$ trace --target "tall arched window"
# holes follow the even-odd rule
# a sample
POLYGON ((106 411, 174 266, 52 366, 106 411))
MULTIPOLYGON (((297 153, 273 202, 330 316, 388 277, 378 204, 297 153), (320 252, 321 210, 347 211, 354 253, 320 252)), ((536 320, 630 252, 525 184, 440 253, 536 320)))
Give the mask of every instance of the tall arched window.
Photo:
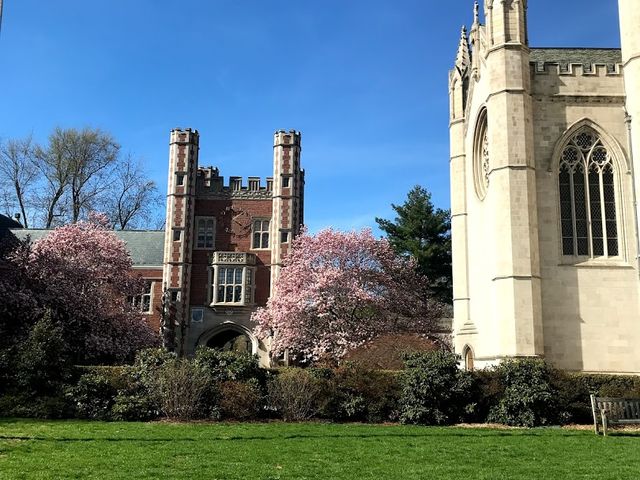
POLYGON ((562 242, 563 255, 597 257, 616 257, 619 253, 614 178, 614 163, 609 152, 596 131, 589 127, 584 127, 573 135, 562 151, 559 166, 559 184, 562 242))

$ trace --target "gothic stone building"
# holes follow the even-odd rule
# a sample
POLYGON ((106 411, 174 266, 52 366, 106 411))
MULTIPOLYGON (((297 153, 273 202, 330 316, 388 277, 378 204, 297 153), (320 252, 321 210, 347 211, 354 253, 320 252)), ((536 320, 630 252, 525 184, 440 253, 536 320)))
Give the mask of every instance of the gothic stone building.
MULTIPOLYGON (((260 177, 230 177, 227 184, 217 168, 198 166, 199 136, 198 131, 176 129, 171 132, 165 231, 116 231, 117 235, 127 244, 133 263, 133 269, 147 281, 147 289, 142 295, 131 299, 152 326, 163 331, 165 342, 191 355, 199 345, 252 352, 258 355, 263 366, 270 365, 268 340, 259 340, 252 333, 251 313, 258 307, 265 305, 291 241, 299 232, 303 221, 304 173, 300 166, 301 134, 295 131, 277 131, 274 136, 273 159, 273 175, 263 183, 260 177)), ((10 228, 13 235, 19 239, 35 241, 47 234, 49 230, 10 228)))
POLYGON ((619 0, 622 49, 532 48, 527 39, 527 0, 484 0, 482 24, 477 6, 469 36, 463 28, 454 68, 450 74, 450 121, 455 350, 463 355, 468 366, 490 365, 505 357, 542 356, 559 367, 572 370, 617 373, 640 373, 640 328, 637 194, 640 183, 636 176, 640 170, 640 1, 619 0))

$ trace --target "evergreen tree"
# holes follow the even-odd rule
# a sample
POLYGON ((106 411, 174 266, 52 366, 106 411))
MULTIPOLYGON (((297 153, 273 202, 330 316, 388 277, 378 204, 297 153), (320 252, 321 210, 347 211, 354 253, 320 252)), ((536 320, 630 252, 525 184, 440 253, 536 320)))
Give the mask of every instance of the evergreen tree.
POLYGON ((450 216, 450 211, 435 208, 431 200, 431 194, 421 186, 415 186, 408 194, 404 205, 391 205, 397 215, 394 221, 379 218, 375 218, 381 230, 385 232, 391 245, 398 254, 412 256, 416 259, 418 272, 429 278, 431 288, 437 299, 448 304, 452 303, 452 286, 450 216))

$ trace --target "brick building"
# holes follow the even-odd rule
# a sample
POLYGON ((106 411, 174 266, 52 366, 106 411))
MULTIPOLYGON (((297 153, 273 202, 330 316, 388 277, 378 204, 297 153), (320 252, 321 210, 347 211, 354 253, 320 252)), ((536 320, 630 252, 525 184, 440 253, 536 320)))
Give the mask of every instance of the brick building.
MULTIPOLYGON (((304 173, 300 166, 301 136, 299 132, 282 130, 275 133, 273 151, 273 175, 264 182, 258 177, 230 177, 226 183, 218 168, 198 166, 199 135, 197 131, 175 129, 171 133, 168 179, 168 188, 162 286, 171 305, 171 324, 176 326, 175 337, 176 347, 190 353, 199 345, 249 351, 259 355, 262 364, 269 364, 269 346, 253 336, 250 315, 259 306, 265 305, 293 237, 298 234, 303 221, 304 173)), ((170 328, 164 331, 171 336, 170 328)))
MULTIPOLYGON (((259 340, 252 333, 251 313, 258 307, 265 305, 291 241, 299 232, 303 222, 304 172, 300 167, 301 133, 294 131, 277 131, 274 135, 273 158, 273 176, 263 180, 259 177, 244 178, 231 176, 226 181, 217 168, 198 166, 199 133, 190 129, 174 129, 170 136, 166 223, 165 231, 115 231, 116 235, 127 244, 135 271, 147 281, 147 291, 131 300, 152 325, 163 334, 165 345, 191 355, 199 345, 252 352, 258 355, 262 365, 270 365, 268 340, 259 340)), ((6 226, 17 239, 36 241, 50 230, 21 228, 14 221, 6 226)))

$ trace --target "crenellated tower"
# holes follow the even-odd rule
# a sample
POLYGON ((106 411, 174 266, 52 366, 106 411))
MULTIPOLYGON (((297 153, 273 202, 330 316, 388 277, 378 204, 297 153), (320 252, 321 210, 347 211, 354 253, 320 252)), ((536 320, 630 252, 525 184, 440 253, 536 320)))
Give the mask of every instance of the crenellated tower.
POLYGON ((177 129, 171 130, 169 159, 168 182, 163 274, 163 285, 173 318, 169 328, 173 328, 178 339, 183 338, 189 319, 189 297, 191 277, 194 212, 198 166, 199 136, 198 131, 189 129, 177 129))
POLYGON ((279 130, 274 133, 273 197, 272 218, 270 225, 271 251, 271 289, 277 278, 284 258, 288 252, 291 240, 299 233, 303 222, 304 182, 304 173, 300 165, 301 143, 301 133, 294 130, 289 131, 279 130))

